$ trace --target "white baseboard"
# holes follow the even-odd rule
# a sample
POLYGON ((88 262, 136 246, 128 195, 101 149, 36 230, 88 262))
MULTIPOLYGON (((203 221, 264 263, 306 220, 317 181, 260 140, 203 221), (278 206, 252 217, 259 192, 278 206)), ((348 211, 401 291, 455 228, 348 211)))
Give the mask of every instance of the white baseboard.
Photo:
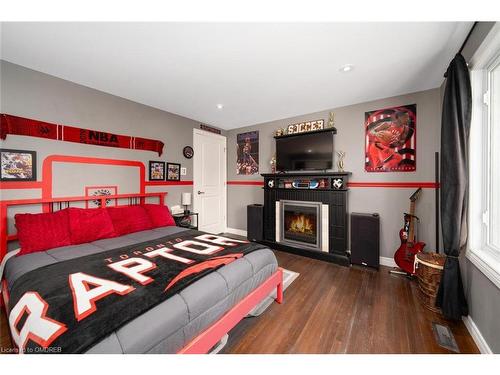
POLYGON ((491 349, 482 335, 472 318, 469 315, 462 318, 465 325, 472 337, 478 348, 482 354, 493 354, 491 349))
POLYGON ((393 258, 387 257, 380 257, 379 260, 380 265, 391 267, 397 267, 397 266, 393 258))
POLYGON ((247 237, 247 231, 238 229, 232 228, 227 227, 226 230, 227 233, 229 233, 241 236, 247 237))

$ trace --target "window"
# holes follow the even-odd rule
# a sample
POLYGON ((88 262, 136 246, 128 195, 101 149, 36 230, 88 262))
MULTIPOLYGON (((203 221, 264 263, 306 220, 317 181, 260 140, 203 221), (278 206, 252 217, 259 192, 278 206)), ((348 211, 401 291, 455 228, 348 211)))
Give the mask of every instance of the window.
POLYGON ((470 64, 473 102, 472 121, 471 126, 469 160, 470 165, 469 224, 469 248, 467 254, 468 258, 488 277, 500 288, 500 27, 498 22, 491 31, 472 59, 470 64))
POLYGON ((500 252, 500 58, 497 58, 488 73, 489 83, 488 93, 486 97, 489 119, 490 147, 489 159, 490 163, 489 170, 489 204, 487 208, 489 219, 487 245, 491 247, 496 251, 500 252))

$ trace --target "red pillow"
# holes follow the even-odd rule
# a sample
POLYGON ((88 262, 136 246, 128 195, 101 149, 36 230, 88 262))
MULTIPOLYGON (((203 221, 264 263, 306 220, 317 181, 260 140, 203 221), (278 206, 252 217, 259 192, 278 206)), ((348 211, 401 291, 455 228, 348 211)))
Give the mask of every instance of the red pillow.
POLYGON ((97 240, 116 236, 113 224, 107 210, 99 208, 93 209, 69 208, 69 224, 71 240, 72 244, 78 244, 92 242, 97 240))
POLYGON ((71 245, 71 241, 69 225, 68 209, 65 209, 51 213, 29 214, 15 214, 15 224, 17 229, 17 233, 21 250, 18 256, 64 246, 71 245))
POLYGON ((156 204, 145 204, 143 206, 148 214, 154 228, 168 226, 175 226, 176 224, 167 206, 156 204))
POLYGON ((113 224, 116 235, 120 236, 126 234, 134 232, 141 231, 154 228, 153 227, 152 223, 144 207, 137 205, 132 206, 114 207, 107 208, 108 212, 113 224))

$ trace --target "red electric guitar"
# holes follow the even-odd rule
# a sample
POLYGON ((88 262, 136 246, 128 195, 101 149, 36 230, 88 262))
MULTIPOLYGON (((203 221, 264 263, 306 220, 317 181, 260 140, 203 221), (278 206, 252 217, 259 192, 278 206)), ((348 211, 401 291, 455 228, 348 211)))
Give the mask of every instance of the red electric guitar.
POLYGON ((402 269, 406 273, 412 275, 415 273, 414 264, 415 256, 424 249, 426 243, 420 242, 415 242, 415 221, 418 221, 418 217, 415 216, 415 204, 420 195, 422 189, 420 188, 414 192, 410 198, 410 213, 404 213, 404 226, 400 231, 399 235, 402 243, 395 253, 394 259, 398 267, 402 269))

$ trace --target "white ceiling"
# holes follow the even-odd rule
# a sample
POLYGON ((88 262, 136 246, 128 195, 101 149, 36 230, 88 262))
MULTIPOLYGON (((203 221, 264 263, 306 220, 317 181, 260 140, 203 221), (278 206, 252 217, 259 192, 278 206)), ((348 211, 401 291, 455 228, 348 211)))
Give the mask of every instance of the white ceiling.
POLYGON ((230 129, 371 100, 438 87, 448 64, 460 47, 471 27, 472 22, 406 23, 143 23, 2 23, 1 58, 14 63, 141 103, 226 129, 230 129), (341 73, 338 68, 350 63, 355 67, 350 73, 341 73), (224 105, 222 111, 216 108, 219 103, 224 105))

